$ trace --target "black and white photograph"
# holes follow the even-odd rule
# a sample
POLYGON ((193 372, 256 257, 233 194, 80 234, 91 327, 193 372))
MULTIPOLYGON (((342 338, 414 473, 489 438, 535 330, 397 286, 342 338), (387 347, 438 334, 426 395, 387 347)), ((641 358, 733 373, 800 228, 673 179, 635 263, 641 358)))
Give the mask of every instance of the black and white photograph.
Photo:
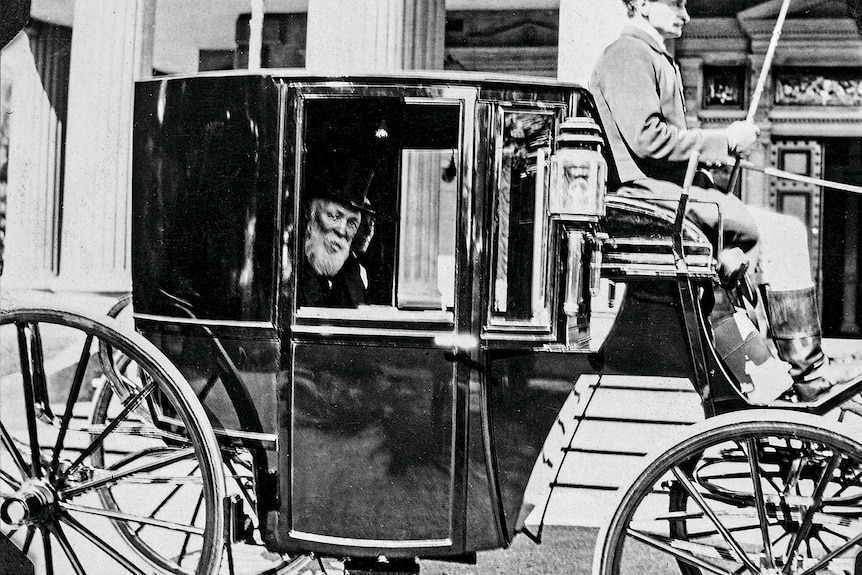
POLYGON ((0 0, 0 575, 862 575, 862 0, 0 0))

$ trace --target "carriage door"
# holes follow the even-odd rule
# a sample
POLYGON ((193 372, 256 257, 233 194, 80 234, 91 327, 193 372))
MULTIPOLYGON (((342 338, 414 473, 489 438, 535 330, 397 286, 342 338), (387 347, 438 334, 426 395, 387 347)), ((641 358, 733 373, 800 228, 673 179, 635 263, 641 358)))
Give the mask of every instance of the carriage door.
POLYGON ((458 275, 466 266, 469 211, 469 170, 461 170, 470 153, 461 146, 473 130, 466 110, 473 110, 473 89, 439 88, 432 99, 424 92, 407 93, 378 87, 362 96, 346 92, 307 93, 298 97, 298 148, 294 286, 296 302, 291 328, 292 370, 292 406, 288 434, 279 436, 289 442, 290 502, 282 498, 290 517, 289 539, 322 542, 339 549, 397 547, 407 554, 452 547, 463 540, 463 463, 458 456, 465 448, 466 387, 472 367, 454 349, 477 349, 477 339, 470 333, 471 291, 456 289, 458 275))
MULTIPOLYGON (((821 252, 821 206, 822 188, 815 185, 772 177, 769 184, 769 207, 781 213, 794 216, 806 224, 808 231, 811 276, 822 287, 822 279, 819 275, 821 252)), ((816 140, 790 140, 778 139, 773 142, 771 164, 779 169, 798 174, 819 178, 823 176, 822 149, 821 143, 816 140)))

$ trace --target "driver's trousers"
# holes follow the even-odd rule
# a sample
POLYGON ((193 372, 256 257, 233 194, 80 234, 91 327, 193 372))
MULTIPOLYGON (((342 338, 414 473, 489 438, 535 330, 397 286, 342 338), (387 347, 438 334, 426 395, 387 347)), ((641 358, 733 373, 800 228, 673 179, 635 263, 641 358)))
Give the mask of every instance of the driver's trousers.
MULTIPOLYGON (((719 226, 722 232, 723 249, 739 247, 749 258, 750 268, 760 274, 757 283, 770 285, 772 289, 788 290, 808 288, 812 286, 806 226, 799 219, 763 208, 745 205, 740 199, 717 188, 704 188, 692 186, 690 190, 687 218, 699 226, 717 249, 719 226)), ((652 179, 645 179, 626 183, 617 190, 616 194, 643 199, 672 209, 676 209, 682 188, 674 183, 652 179)))

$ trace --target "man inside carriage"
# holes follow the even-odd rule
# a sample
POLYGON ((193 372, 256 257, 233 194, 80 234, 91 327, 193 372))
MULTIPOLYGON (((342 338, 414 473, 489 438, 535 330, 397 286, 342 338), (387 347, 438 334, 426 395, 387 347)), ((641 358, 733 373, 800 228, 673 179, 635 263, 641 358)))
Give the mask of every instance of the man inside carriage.
POLYGON ((359 258, 367 249, 373 235, 375 213, 367 196, 374 172, 366 160, 336 156, 327 160, 325 169, 319 166, 310 174, 306 207, 306 225, 302 248, 304 256, 297 290, 300 306, 344 307, 354 308, 365 303, 365 293, 368 287, 368 275, 359 258))
MULTIPOLYGON (((683 90, 679 68, 663 42, 680 37, 684 26, 689 20, 685 0, 623 0, 630 18, 619 39, 612 43, 597 61, 590 83, 615 161, 619 186, 616 193, 642 197, 657 202, 678 200, 688 159, 697 151, 705 164, 725 164, 734 156, 747 157, 756 145, 759 129, 749 121, 736 121, 723 129, 689 129, 686 124, 683 90)), ((751 263, 759 270, 772 337, 779 358, 789 364, 796 395, 801 401, 811 401, 831 388, 862 376, 862 362, 858 358, 830 359, 823 353, 815 287, 810 274, 806 228, 799 219, 760 208, 746 206, 735 196, 717 188, 706 177, 691 187, 688 217, 702 227, 716 245, 719 226, 723 223, 723 250, 718 255, 718 272, 724 286, 734 287, 751 263), (721 222, 713 206, 719 205, 721 222)))

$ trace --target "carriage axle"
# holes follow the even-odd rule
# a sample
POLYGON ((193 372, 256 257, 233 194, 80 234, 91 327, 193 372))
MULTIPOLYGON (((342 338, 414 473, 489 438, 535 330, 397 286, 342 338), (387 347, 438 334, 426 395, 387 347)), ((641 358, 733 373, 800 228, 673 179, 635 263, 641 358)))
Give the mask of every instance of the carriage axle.
POLYGON ((46 480, 31 480, 22 485, 18 492, 4 500, 0 508, 0 520, 9 525, 19 526, 38 519, 48 513, 58 499, 55 491, 46 480))

